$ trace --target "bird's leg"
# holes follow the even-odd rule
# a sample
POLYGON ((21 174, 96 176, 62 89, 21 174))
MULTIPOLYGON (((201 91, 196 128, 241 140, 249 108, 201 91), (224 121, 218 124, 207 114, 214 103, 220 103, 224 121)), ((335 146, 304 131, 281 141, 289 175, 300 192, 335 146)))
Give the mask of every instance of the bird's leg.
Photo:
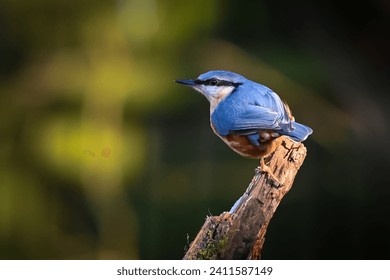
POLYGON ((266 165, 263 158, 260 159, 260 164, 259 168, 261 172, 268 174, 268 177, 270 177, 274 183, 275 186, 282 186, 282 183, 276 177, 273 173, 270 167, 266 165))

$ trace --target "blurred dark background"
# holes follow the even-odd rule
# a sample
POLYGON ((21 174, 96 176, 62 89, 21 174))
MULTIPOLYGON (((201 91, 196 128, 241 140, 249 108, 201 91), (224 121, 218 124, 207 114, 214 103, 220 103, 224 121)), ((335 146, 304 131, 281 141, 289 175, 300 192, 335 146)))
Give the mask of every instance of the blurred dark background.
POLYGON ((248 1, 160 1, 156 0, 80 1, 50 0, 22 1, 0 0, 0 259, 181 259, 188 242, 192 241, 208 214, 217 215, 228 210, 249 184, 258 162, 238 156, 213 134, 209 126, 209 103, 197 93, 174 83, 174 79, 196 77, 207 70, 222 69, 234 71, 270 87, 289 103, 297 120, 312 127, 315 132, 305 143, 309 153, 291 190, 282 202, 268 229, 263 255, 264 259, 390 259, 390 148, 389 110, 390 20, 390 3, 384 0, 348 1, 288 1, 284 0, 248 1))

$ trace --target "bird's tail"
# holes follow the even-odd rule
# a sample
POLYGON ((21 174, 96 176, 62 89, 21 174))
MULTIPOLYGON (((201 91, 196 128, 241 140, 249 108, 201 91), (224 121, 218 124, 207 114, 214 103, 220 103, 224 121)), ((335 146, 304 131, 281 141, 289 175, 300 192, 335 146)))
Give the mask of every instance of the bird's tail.
POLYGON ((293 128, 295 129, 285 134, 294 140, 294 141, 301 142, 305 140, 311 133, 312 135, 313 130, 309 127, 299 123, 293 122, 293 128))

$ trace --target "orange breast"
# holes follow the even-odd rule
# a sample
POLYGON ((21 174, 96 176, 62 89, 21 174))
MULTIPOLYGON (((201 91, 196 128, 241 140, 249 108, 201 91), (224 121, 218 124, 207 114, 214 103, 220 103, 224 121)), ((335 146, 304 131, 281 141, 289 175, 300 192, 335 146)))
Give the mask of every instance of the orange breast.
POLYGON ((274 139, 269 140, 261 142, 259 146, 252 145, 246 136, 238 135, 229 135, 225 137, 221 137, 224 142, 233 150, 244 157, 260 159, 270 153, 274 150, 274 139))
POLYGON ((221 138, 231 149, 239 154, 244 157, 250 158, 259 159, 269 154, 275 150, 275 146, 276 144, 274 140, 280 135, 271 130, 265 130, 259 132, 260 138, 260 145, 258 146, 251 144, 247 137, 244 135, 235 134, 231 134, 226 136, 220 136, 217 132, 212 123, 211 122, 211 127, 215 134, 221 138), (269 135, 265 138, 263 137, 269 135))

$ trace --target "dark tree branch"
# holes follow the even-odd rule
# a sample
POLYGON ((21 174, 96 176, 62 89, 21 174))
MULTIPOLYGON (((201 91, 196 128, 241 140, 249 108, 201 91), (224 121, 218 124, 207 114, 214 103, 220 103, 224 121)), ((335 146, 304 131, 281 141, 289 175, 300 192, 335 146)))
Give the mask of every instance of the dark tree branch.
POLYGON ((260 259, 266 233, 267 227, 277 208, 284 196, 291 188, 295 177, 306 156, 306 149, 302 143, 293 142, 289 137, 281 137, 277 139, 276 150, 263 160, 265 161, 281 184, 281 185, 274 181, 265 173, 257 169, 255 174, 249 186, 244 194, 235 205, 232 213, 225 212, 218 216, 213 216, 207 217, 205 222, 183 259, 260 259))

